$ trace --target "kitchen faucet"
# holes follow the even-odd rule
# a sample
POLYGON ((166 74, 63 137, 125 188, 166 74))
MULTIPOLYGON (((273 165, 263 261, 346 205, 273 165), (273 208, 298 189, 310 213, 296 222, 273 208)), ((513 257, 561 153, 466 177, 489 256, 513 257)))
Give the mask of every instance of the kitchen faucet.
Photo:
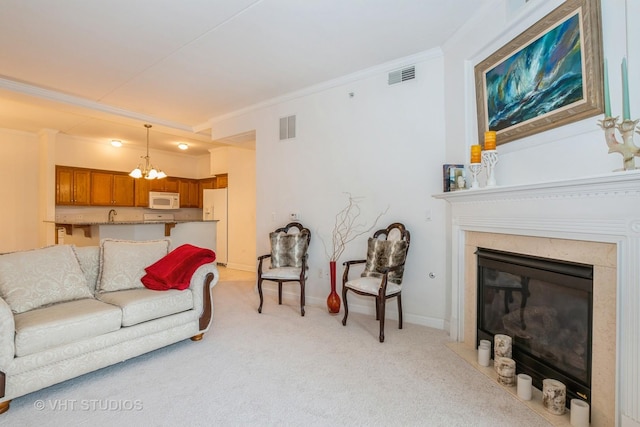
POLYGON ((114 216, 118 214, 117 213, 116 210, 112 209, 108 212, 108 222, 114 222, 114 216))

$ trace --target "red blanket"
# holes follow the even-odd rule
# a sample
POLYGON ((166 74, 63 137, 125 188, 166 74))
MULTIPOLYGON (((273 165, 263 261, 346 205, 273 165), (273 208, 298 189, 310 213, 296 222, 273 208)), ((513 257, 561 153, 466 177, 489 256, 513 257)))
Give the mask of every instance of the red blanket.
POLYGON ((145 287, 155 290, 161 290, 176 289, 183 290, 189 287, 191 278, 194 273, 201 265, 215 261, 215 254, 212 250, 201 248, 189 244, 185 244, 178 247, 149 267, 145 268, 146 274, 141 280, 145 287))

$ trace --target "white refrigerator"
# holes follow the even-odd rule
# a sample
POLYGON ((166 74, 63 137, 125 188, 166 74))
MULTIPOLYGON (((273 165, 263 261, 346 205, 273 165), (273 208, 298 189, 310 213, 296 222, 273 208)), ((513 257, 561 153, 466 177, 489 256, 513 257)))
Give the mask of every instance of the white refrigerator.
POLYGON ((228 192, 226 187, 221 189, 207 189, 203 190, 203 221, 217 220, 216 241, 216 259, 218 263, 226 265, 228 261, 228 192))

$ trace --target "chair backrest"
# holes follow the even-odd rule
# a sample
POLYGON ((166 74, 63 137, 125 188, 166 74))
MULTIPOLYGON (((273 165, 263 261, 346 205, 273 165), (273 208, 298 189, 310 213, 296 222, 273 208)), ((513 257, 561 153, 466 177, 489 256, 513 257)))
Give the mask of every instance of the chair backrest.
POLYGON ((397 284, 401 284, 404 271, 404 265, 410 244, 410 233, 402 223, 393 223, 386 228, 376 231, 371 239, 369 239, 366 264, 362 276, 377 277, 381 277, 380 273, 384 267, 390 267, 403 266, 396 270, 389 272, 388 280, 397 284), (391 242, 402 241, 406 242, 406 245, 393 243, 383 244, 376 242, 378 240, 391 242))
POLYGON ((296 222, 292 222, 283 227, 277 229, 272 233, 270 233, 271 247, 271 263, 273 267, 300 267, 304 266, 311 236, 311 232, 300 223, 296 222), (298 231, 290 233, 294 228, 298 231))
POLYGON ((373 238, 379 238, 384 235, 384 240, 405 240, 407 243, 407 253, 410 245, 410 233, 402 223, 393 223, 386 228, 378 230, 374 233, 373 238))

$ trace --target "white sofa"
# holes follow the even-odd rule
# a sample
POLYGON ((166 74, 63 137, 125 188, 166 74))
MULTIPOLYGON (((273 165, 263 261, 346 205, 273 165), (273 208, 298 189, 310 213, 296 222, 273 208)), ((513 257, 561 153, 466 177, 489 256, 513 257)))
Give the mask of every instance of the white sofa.
POLYGON ((214 261, 198 267, 188 281, 189 287, 183 290, 172 289, 161 291, 146 289, 139 279, 145 274, 144 268, 169 253, 169 239, 148 242, 104 241, 99 246, 79 247, 64 245, 0 255, 0 413, 6 412, 12 399, 188 338, 197 342, 210 327, 213 313, 211 290, 220 276, 214 261))

